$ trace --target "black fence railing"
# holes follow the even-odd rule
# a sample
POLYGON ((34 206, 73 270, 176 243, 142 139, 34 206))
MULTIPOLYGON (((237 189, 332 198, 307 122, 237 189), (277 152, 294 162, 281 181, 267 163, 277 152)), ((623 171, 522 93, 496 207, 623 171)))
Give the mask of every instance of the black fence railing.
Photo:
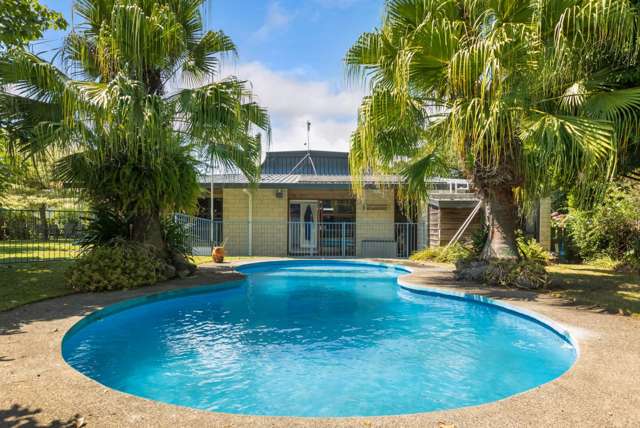
POLYGON ((85 230, 90 213, 82 211, 58 210, 27 210, 5 209, 0 208, 0 264, 26 263, 72 259, 79 255, 79 246, 77 242, 85 230))

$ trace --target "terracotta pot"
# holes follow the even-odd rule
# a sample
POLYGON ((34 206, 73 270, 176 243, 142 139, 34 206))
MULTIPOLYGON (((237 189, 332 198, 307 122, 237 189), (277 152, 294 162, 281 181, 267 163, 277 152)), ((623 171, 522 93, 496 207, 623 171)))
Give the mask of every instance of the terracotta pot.
POLYGON ((225 254, 224 247, 214 247, 212 251, 212 257, 215 263, 223 263, 225 254))

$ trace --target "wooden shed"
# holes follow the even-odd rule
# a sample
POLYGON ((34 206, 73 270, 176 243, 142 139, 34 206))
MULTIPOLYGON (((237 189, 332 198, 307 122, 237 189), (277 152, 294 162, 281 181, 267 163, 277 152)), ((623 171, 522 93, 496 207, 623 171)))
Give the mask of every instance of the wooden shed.
MULTIPOLYGON (((429 201, 426 214, 425 214, 427 223, 429 226, 429 246, 442 246, 448 244, 477 205, 479 201, 474 194, 468 194, 458 194, 434 195, 429 201)), ((469 226, 463 235, 462 239, 469 239, 473 233, 482 227, 483 221, 484 211, 480 210, 474 217, 469 226)))

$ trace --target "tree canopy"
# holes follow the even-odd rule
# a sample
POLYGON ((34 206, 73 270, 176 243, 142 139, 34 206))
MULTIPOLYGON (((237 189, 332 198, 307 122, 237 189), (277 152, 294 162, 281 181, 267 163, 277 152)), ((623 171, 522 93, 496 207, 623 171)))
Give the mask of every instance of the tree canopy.
POLYGON ((2 8, 0 8, 0 47, 5 47, 22 46, 41 38, 45 30, 50 29, 66 29, 67 23, 62 14, 51 10, 43 6, 36 0, 3 0, 2 8))
POLYGON ((66 153, 56 164, 57 177, 69 185, 82 190, 96 208, 107 209, 131 220, 132 238, 163 247, 159 218, 167 212, 192 209, 201 190, 197 181, 197 151, 205 151, 221 164, 238 168, 253 181, 259 173, 260 145, 258 130, 269 131, 269 119, 265 110, 254 102, 248 83, 232 77, 216 81, 221 57, 237 53, 233 42, 222 31, 205 31, 201 14, 202 0, 78 0, 73 7, 79 22, 66 39, 61 52, 65 67, 64 71, 23 49, 13 49, 0 58, 0 84, 11 88, 0 93, 0 119, 11 126, 17 150, 34 155, 49 150, 66 153))
POLYGON ((441 171, 449 158, 473 182, 488 206, 492 229, 485 253, 486 257, 515 257, 516 200, 533 200, 558 187, 570 189, 586 201, 619 171, 621 165, 637 148, 640 123, 640 88, 636 83, 639 54, 640 17, 636 6, 627 0, 388 0, 381 28, 360 36, 345 58, 350 74, 370 82, 370 94, 363 101, 359 114, 358 127, 352 138, 351 162, 354 172, 399 169, 408 180, 409 194, 417 198, 426 194, 428 176, 441 171))

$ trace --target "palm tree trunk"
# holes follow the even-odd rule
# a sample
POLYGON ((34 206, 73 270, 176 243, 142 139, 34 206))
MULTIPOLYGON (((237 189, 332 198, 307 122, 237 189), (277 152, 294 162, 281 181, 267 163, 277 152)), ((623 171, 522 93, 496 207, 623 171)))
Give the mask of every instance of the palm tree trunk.
POLYGON ((161 219, 159 213, 152 213, 150 214, 141 214, 135 217, 132 224, 132 234, 131 238, 135 241, 153 246, 158 251, 158 255, 175 268, 174 274, 181 276, 193 274, 196 270, 197 266, 190 262, 185 256, 174 251, 168 246, 164 237, 161 219))
POLYGON ((152 213, 140 214, 134 217, 132 224, 131 239, 138 242, 150 245, 157 248, 158 252, 164 256, 166 256, 167 250, 162 231, 162 227, 159 214, 152 213))
POLYGON ((489 235, 481 254, 481 258, 486 261, 498 259, 507 260, 515 260, 519 258, 516 239, 517 217, 517 206, 511 186, 502 188, 492 189, 482 192, 487 210, 487 221, 489 228, 489 235))

